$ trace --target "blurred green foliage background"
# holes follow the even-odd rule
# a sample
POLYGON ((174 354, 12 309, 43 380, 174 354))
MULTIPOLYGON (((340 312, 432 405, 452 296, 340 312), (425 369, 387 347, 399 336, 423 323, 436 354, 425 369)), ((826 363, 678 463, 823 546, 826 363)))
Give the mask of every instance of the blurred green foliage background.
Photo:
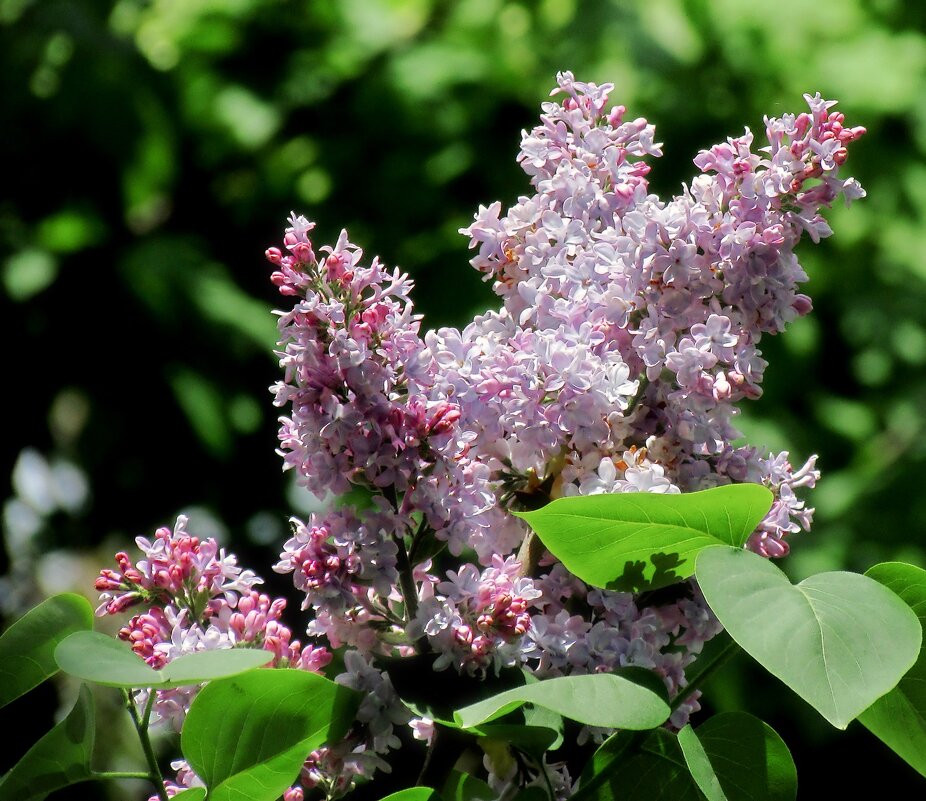
MULTIPOLYGON (((612 99, 654 122, 666 153, 651 174, 656 191, 673 193, 692 173, 695 152, 749 126, 761 134, 762 115, 801 110, 804 91, 837 98, 850 124, 869 128, 844 168, 868 189, 868 199, 830 213, 835 238, 802 250, 816 312, 766 343, 766 394, 743 412, 742 427, 751 443, 790 450, 796 462, 818 452, 824 478, 810 500, 818 509, 814 533, 798 537, 786 566, 794 576, 898 558, 924 565, 926 436, 926 5, 898 0, 649 0, 645 2, 541 0, 0 0, 0 264, 6 421, 0 472, 9 478, 3 512, 6 561, 0 595, 4 613, 15 616, 44 593, 74 588, 87 592, 108 554, 184 511, 193 513, 193 531, 219 534, 259 572, 268 575, 289 515, 310 501, 281 477, 268 385, 276 378, 274 304, 261 251, 278 240, 291 208, 319 221, 316 242, 333 241, 342 226, 372 254, 413 273, 426 326, 458 325, 496 301, 467 263, 466 240, 457 233, 480 203, 512 201, 529 186, 514 161, 521 129, 532 125, 559 69, 572 69, 580 79, 616 83, 612 99)), ((837 766, 852 758, 877 766, 923 792, 914 773, 870 737, 833 735, 771 679, 742 666, 717 681, 706 699, 717 708, 746 703, 780 729, 798 759, 804 797, 840 789, 837 766)))

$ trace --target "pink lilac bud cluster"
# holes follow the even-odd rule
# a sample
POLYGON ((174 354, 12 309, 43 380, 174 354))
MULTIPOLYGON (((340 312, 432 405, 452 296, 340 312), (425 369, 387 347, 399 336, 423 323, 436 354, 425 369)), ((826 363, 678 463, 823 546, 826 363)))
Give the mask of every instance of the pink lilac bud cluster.
MULTIPOLYGON (((133 617, 118 631, 118 637, 131 645, 133 651, 150 666, 159 670, 178 657, 199 651, 241 647, 259 648, 272 653, 271 666, 299 668, 320 674, 333 657, 325 647, 303 646, 280 619, 287 605, 283 598, 274 599, 253 589, 263 581, 250 570, 242 570, 233 554, 228 554, 211 538, 201 540, 187 532, 187 518, 180 515, 173 530, 165 527, 158 529, 152 541, 142 537, 135 540, 144 557, 133 564, 126 552, 116 554, 117 570, 103 569, 95 584, 102 602, 96 613, 100 615, 117 614, 132 606, 143 605, 146 609, 133 617)), ((156 690, 151 722, 179 731, 199 686, 156 690)), ((166 785, 169 796, 202 783, 185 762, 175 762, 176 779, 166 785)), ((147 700, 147 689, 137 692, 135 701, 143 706, 147 700)))
MULTIPOLYGON (((793 252, 805 232, 814 243, 832 232, 819 212, 841 195, 847 203, 865 194, 856 181, 837 177, 849 144, 863 134, 818 96, 806 96, 809 112, 764 120, 768 145, 754 149, 750 130, 697 155, 698 174, 667 202, 649 192, 647 159, 662 155, 652 125, 607 102, 612 86, 578 82, 561 72, 556 91, 564 100, 544 104, 540 125, 524 135, 518 160, 535 190, 503 212, 500 202, 481 208, 465 233, 477 252, 471 263, 491 281, 503 304, 463 328, 421 332, 407 276, 365 261, 345 233, 319 257, 308 235, 315 225, 293 213, 282 247, 267 250, 275 285, 294 305, 280 314, 282 381, 273 388, 281 417, 280 454, 310 490, 320 495, 362 486, 374 496, 370 509, 338 508, 295 525, 275 570, 291 575, 312 614, 308 632, 350 649, 349 683, 376 672, 387 696, 392 685, 372 664, 381 656, 433 655, 433 667, 482 677, 514 664, 544 676, 604 672, 631 665, 655 670, 673 696, 686 686, 685 670, 720 628, 693 584, 668 603, 587 587, 547 554, 536 555, 529 530, 510 511, 543 505, 556 497, 618 492, 678 493, 738 482, 764 483, 776 496, 773 507, 748 544, 766 557, 787 554, 787 536, 810 525, 813 512, 795 492, 817 481, 814 456, 795 470, 786 453, 763 455, 757 448, 735 444, 737 403, 760 396, 765 363, 758 345, 812 308, 800 285, 808 279, 793 252), (435 542, 450 551, 432 560, 435 542)), ((391 729, 403 717, 386 701, 368 712, 370 737, 350 764, 341 745, 321 750, 304 772, 303 786, 324 785, 334 798, 383 762, 378 756, 396 745, 391 729)), ((694 693, 671 719, 679 727, 699 707, 694 693)), ((430 738, 430 720, 412 719, 416 738, 430 738)), ((552 766, 547 769, 568 790, 568 774, 552 766)))

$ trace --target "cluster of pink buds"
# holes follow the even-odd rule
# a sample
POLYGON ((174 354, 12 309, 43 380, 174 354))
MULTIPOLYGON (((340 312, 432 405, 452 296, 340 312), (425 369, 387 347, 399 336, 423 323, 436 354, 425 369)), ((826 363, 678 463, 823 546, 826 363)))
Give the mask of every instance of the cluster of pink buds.
MULTIPOLYGON (((260 648, 274 653, 273 666, 295 667, 320 673, 332 658, 326 648, 304 647, 281 620, 286 606, 285 598, 274 599, 253 589, 261 580, 252 571, 240 569, 235 557, 224 552, 212 538, 202 540, 186 532, 187 518, 180 516, 174 529, 159 528, 152 541, 141 537, 135 540, 145 557, 133 565, 126 553, 115 555, 119 571, 104 569, 95 583, 103 601, 97 614, 115 614, 134 604, 144 603, 148 608, 134 617, 118 631, 119 638, 128 642, 136 654, 158 670, 183 654, 204 650, 238 647, 260 648)), ((179 728, 197 688, 177 688, 158 692, 154 707, 155 719, 179 728)))

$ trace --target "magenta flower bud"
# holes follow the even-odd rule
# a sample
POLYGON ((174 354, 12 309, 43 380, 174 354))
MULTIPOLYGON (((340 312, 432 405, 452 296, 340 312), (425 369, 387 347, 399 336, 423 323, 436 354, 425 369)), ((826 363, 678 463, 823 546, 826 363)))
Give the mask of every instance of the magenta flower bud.
POLYGON ((299 242, 291 248, 291 251, 298 262, 303 263, 315 263, 315 255, 310 245, 305 242, 299 242))
POLYGON ((107 614, 118 614, 135 604, 141 602, 142 598, 138 593, 127 593, 111 600, 106 607, 107 614))
POLYGON ((439 435, 451 432, 461 417, 461 412, 459 407, 445 402, 438 407, 431 417, 428 425, 427 432, 430 435, 439 435))
POLYGON ((270 247, 265 252, 265 256, 268 262, 276 265, 280 265, 282 261, 282 253, 278 247, 270 247))

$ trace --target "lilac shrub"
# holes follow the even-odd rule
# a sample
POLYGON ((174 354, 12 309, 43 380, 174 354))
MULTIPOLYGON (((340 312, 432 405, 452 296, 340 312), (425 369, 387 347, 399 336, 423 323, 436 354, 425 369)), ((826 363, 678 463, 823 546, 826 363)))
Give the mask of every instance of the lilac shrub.
MULTIPOLYGON (((590 587, 567 571, 512 512, 536 509, 559 497, 625 492, 685 493, 732 483, 764 483, 776 500, 747 546, 767 558, 787 555, 789 535, 810 528, 813 511, 797 493, 818 480, 814 456, 795 469, 787 452, 775 454, 737 443, 737 403, 760 397, 764 368, 760 341, 811 310, 795 248, 805 234, 815 243, 832 232, 819 212, 841 196, 847 202, 865 195, 856 180, 837 177, 849 144, 863 134, 819 96, 805 95, 809 111, 764 119, 768 144, 754 150, 750 129, 696 156, 697 175, 667 202, 648 191, 649 160, 662 155, 652 124, 607 101, 613 86, 579 82, 565 71, 534 130, 524 133, 518 159, 534 190, 504 211, 499 201, 480 209, 465 233, 475 254, 470 263, 490 281, 502 304, 462 328, 422 332, 408 276, 365 257, 343 231, 334 246, 315 248, 312 222, 293 213, 281 248, 268 249, 273 281, 289 305, 279 313, 281 380, 273 389, 280 410, 280 456, 304 486, 320 497, 361 489, 369 501, 294 520, 275 571, 290 575, 308 614, 307 634, 320 645, 302 648, 280 621, 283 605, 251 589, 258 579, 208 541, 200 543, 179 527, 139 544, 147 558, 134 566, 120 553, 120 572, 104 570, 97 585, 109 614, 138 602, 150 607, 119 632, 149 664, 160 665, 188 650, 244 646, 272 649, 276 662, 319 671, 331 657, 327 649, 345 649, 338 681, 367 694, 347 739, 312 753, 286 801, 313 795, 337 798, 382 769, 403 728, 422 741, 434 737, 434 720, 402 703, 389 672, 397 658, 425 660, 429 670, 455 672, 464 680, 489 681, 507 668, 526 669, 541 679, 642 667, 657 673, 673 699, 686 687, 686 670, 720 627, 692 580, 668 599, 590 587)), ((558 797, 568 797, 573 779, 566 764, 536 765, 518 776, 487 758, 488 783, 503 798, 516 782, 552 782, 558 797)), ((178 725, 192 691, 158 691, 157 716, 178 725)), ((695 691, 673 713, 670 724, 679 729, 699 706, 695 691)), ((600 742, 610 731, 584 727, 578 740, 600 742)), ((186 765, 179 765, 178 786, 196 782, 186 765)))

